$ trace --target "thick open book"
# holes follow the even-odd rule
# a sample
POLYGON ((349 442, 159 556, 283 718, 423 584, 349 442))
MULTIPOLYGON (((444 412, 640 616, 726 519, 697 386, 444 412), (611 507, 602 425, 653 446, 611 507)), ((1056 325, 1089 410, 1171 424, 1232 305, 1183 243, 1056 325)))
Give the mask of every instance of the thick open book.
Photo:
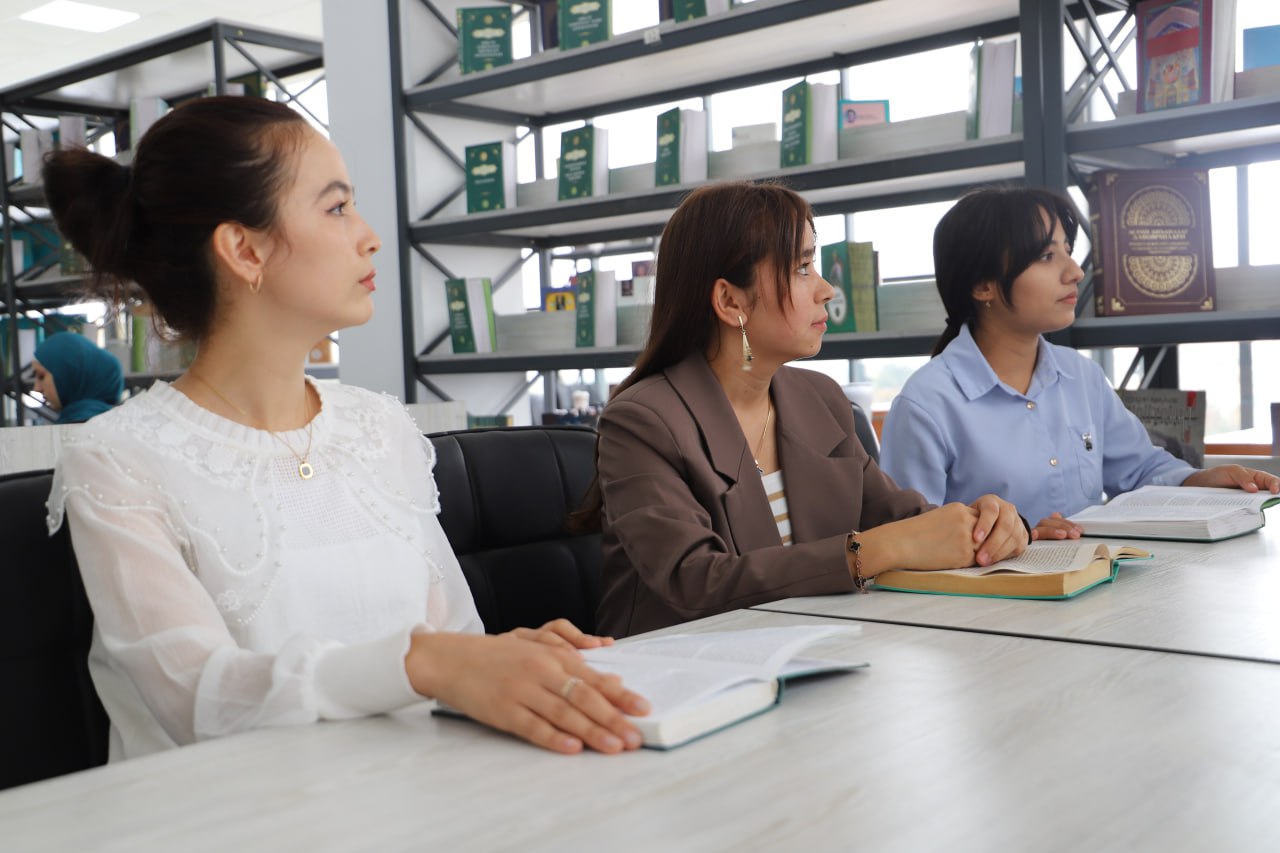
POLYGON ((1199 541, 1215 541, 1240 535, 1261 528, 1265 523, 1264 509, 1280 502, 1280 498, 1267 492, 1252 493, 1225 488, 1145 486, 1136 490, 1116 496, 1106 504, 1087 508, 1069 519, 1082 527, 1086 535, 1098 536, 1199 541))
MULTIPOLYGON (((630 718, 643 737, 644 746, 655 749, 671 749, 768 710, 780 701, 784 682, 808 676, 847 671, 867 666, 866 662, 850 662, 797 656, 806 648, 832 636, 859 632, 857 625, 826 625, 764 628, 733 631, 667 635, 645 639, 626 640, 612 646, 581 651, 585 659, 596 670, 621 676, 626 687, 645 697, 651 705, 650 714, 630 718)), ((440 702, 433 713, 453 717, 466 716, 440 702)))
POLYGON ((880 573, 874 579, 875 589, 955 595, 1042 599, 1058 599, 1069 598, 1100 584, 1114 579, 1121 561, 1151 558, 1147 552, 1131 547, 1111 547, 1103 544, 1074 541, 1039 541, 1031 543, 1020 557, 1008 559, 990 566, 941 571, 894 570, 880 573))
POLYGON ((630 718, 642 734, 646 748, 670 749, 768 710, 780 701, 783 682, 805 676, 851 670, 868 664, 797 656, 806 648, 828 637, 856 632, 859 626, 830 625, 762 628, 736 631, 670 635, 622 642, 616 645, 582 652, 588 663, 599 671, 618 674, 628 688, 646 697, 652 705, 649 715, 630 718))

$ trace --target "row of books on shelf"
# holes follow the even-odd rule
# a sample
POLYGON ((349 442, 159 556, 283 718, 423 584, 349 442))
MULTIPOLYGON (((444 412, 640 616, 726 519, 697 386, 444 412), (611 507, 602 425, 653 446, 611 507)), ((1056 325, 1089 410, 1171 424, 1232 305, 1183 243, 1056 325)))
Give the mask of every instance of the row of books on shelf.
MULTIPOLYGON (((458 37, 458 62, 462 75, 487 70, 513 63, 512 11, 510 6, 459 7, 456 14, 458 37)), ((537 0, 538 27, 543 49, 571 50, 607 41, 613 37, 612 0, 537 0)), ((661 20, 685 21, 725 12, 736 5, 743 5, 743 0, 651 0, 656 2, 661 20)), ((624 0, 631 4, 639 4, 644 0, 624 0)))
MULTIPOLYGON (((57 117, 57 125, 21 128, 15 139, 5 139, 4 144, 5 169, 10 182, 18 178, 21 186, 38 186, 41 182, 40 165, 45 155, 61 149, 88 146, 92 141, 88 122, 83 115, 62 115, 57 117)), ((173 106, 163 98, 150 96, 130 99, 128 118, 117 121, 113 129, 117 160, 127 164, 131 159, 131 152, 148 129, 173 106)), ((261 73, 251 73, 225 81, 224 92, 228 95, 266 97, 265 79, 261 73)), ((214 95, 217 86, 210 82, 204 95, 214 95)))
POLYGON ((780 124, 772 122, 733 128, 731 149, 709 152, 705 111, 674 108, 657 116, 655 124, 655 160, 651 163, 609 170, 607 129, 589 125, 562 133, 557 178, 517 184, 514 144, 503 141, 468 146, 464 151, 468 213, 550 205, 555 202, 651 189, 658 187, 757 175, 782 169, 863 157, 887 156, 905 151, 960 143, 967 139, 1002 136, 1014 132, 1014 42, 984 43, 975 47, 975 58, 997 53, 1002 57, 999 74, 992 70, 995 59, 980 60, 986 70, 976 75, 971 109, 895 122, 889 121, 889 103, 883 100, 861 101, 840 99, 838 86, 801 81, 782 92, 780 124))

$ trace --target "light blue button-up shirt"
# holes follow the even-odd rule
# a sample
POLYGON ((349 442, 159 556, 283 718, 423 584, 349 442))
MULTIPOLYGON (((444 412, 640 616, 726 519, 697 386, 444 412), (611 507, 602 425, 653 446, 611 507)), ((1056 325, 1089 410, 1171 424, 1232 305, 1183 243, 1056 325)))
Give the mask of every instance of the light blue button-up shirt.
POLYGON ((1000 381, 975 343, 967 326, 940 354, 913 375, 893 403, 885 423, 880 466, 902 486, 919 490, 931 503, 970 502, 989 492, 1011 501, 1032 524, 1056 511, 1069 516, 1112 495, 1147 485, 1178 485, 1197 469, 1152 444, 1142 423, 1124 407, 1099 366, 1074 350, 1040 340, 1038 360, 1026 395, 1000 381))

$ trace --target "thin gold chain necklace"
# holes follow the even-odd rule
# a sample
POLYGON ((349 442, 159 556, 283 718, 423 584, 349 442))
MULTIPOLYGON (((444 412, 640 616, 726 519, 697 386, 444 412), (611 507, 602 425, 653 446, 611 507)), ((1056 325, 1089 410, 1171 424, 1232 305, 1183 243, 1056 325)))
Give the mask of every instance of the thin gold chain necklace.
POLYGON ((762 476, 764 472, 758 457, 759 457, 768 428, 772 417, 773 409, 771 402, 769 400, 767 415, 759 437, 756 443, 755 451, 753 455, 753 460, 758 471, 762 476))
MULTIPOLYGON (((312 445, 312 431, 314 420, 307 423, 307 446, 303 454, 299 454, 283 437, 273 430, 265 430, 285 447, 298 462, 297 472, 300 478, 304 480, 310 480, 314 475, 314 469, 309 461, 309 457, 312 445)), ((227 398, 210 383, 192 369, 188 367, 187 374, 201 383, 211 391, 221 400, 250 421, 255 420, 251 415, 227 398)))

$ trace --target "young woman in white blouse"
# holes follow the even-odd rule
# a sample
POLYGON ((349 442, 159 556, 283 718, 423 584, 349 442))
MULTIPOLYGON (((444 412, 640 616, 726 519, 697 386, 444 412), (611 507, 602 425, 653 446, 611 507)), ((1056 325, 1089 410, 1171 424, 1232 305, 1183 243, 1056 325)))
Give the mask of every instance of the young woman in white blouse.
POLYGON ((310 382, 302 369, 313 341, 371 317, 377 237, 355 210, 351 183, 339 152, 288 108, 256 98, 208 98, 176 109, 146 133, 129 168, 84 150, 59 151, 43 167, 47 195, 58 224, 117 298, 123 282, 137 282, 169 329, 200 344, 193 366, 172 384, 161 383, 90 424, 70 440, 57 469, 49 505, 51 531, 67 521, 96 620, 90 670, 112 723, 111 758, 120 759, 248 729, 382 713, 433 696, 480 720, 553 750, 615 752, 639 746, 639 735, 622 713, 644 713, 644 700, 585 665, 576 649, 605 643, 562 621, 505 636, 485 636, 462 573, 437 520, 432 450, 395 399, 353 387, 310 382))

